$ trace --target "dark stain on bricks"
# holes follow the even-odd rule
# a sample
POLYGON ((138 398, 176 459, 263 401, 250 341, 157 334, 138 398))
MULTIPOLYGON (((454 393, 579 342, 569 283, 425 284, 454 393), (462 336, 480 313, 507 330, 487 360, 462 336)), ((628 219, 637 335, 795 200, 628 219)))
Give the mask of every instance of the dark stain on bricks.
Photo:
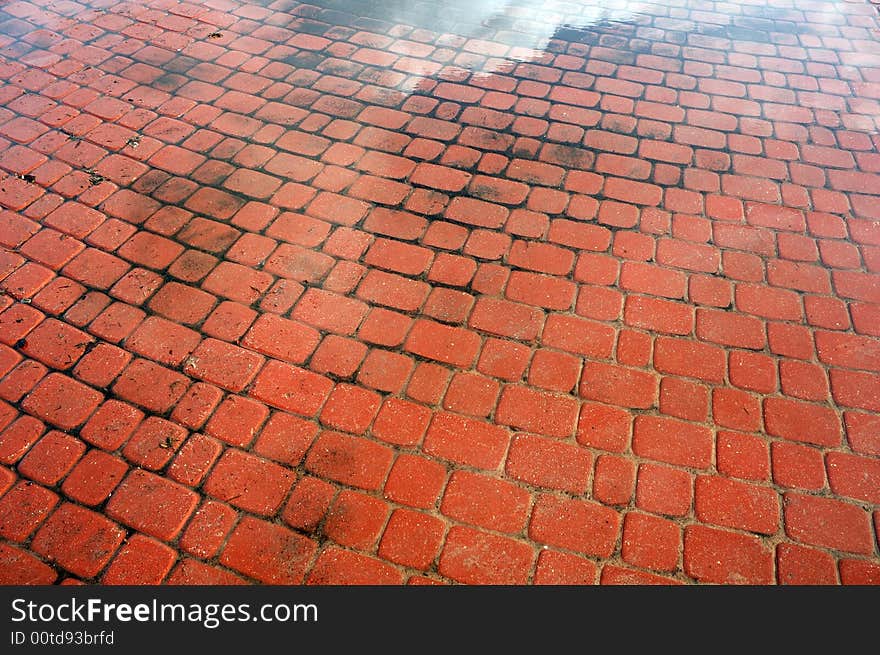
POLYGON ((352 454, 348 451, 334 448, 331 448, 322 452, 316 452, 315 457, 322 468, 331 469, 345 475, 352 473, 356 470, 356 461, 352 454))
POLYGON ((541 159, 547 162, 571 168, 582 169, 587 170, 593 165, 595 158, 594 154, 590 151, 580 148, 556 144, 546 144, 541 151, 541 159))

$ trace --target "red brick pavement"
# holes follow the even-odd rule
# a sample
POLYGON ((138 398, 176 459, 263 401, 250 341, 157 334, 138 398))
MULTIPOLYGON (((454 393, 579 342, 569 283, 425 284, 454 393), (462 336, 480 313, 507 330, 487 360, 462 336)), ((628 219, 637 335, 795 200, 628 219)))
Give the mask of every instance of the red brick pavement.
POLYGON ((192 583, 877 584, 880 580, 880 26, 876 7, 864 1, 793 2, 436 3, 432 21, 388 2, 384 14, 359 15, 357 3, 65 0, 0 3, 0 560, 0 583, 192 583))

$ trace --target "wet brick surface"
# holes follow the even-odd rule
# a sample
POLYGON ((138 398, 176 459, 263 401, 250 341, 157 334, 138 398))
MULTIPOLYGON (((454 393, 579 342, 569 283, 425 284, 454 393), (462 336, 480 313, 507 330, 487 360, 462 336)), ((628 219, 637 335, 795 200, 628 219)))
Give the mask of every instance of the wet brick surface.
POLYGON ((880 28, 872 2, 419 2, 62 1, 0 4, 0 583, 395 584, 434 582, 477 584, 864 584, 880 582, 880 28))

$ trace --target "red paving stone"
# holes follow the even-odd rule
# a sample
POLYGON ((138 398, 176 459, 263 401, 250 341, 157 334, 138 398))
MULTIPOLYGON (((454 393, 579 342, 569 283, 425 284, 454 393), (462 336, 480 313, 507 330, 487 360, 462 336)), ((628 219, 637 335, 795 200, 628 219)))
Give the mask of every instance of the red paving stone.
POLYGON ((814 3, 517 3, 498 9, 480 3, 430 2, 400 11, 356 2, 100 2, 3 2, 0 17, 0 584, 196 584, 879 584, 880 558, 880 25, 876 0, 814 3))

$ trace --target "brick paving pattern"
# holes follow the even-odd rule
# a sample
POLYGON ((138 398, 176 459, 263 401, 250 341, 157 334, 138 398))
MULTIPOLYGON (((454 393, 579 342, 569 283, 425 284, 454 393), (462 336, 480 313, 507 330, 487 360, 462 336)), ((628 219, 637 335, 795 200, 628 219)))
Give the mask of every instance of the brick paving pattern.
POLYGON ((880 579, 880 27, 878 7, 866 1, 501 2, 415 3, 60 0, 0 3, 0 582, 8 584, 339 584, 878 584, 880 579))

